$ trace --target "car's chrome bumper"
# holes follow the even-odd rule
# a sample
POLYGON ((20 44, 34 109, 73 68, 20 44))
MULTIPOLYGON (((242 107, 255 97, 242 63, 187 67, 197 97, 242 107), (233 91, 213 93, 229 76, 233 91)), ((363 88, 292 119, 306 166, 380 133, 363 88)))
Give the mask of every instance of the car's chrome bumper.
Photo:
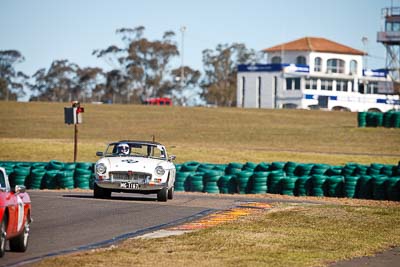
POLYGON ((110 189, 116 191, 121 191, 142 192, 149 192, 161 190, 161 189, 166 187, 167 185, 166 183, 152 184, 139 184, 139 187, 134 189, 126 188, 125 187, 121 187, 121 182, 101 180, 96 180, 95 183, 100 187, 106 189, 110 189))

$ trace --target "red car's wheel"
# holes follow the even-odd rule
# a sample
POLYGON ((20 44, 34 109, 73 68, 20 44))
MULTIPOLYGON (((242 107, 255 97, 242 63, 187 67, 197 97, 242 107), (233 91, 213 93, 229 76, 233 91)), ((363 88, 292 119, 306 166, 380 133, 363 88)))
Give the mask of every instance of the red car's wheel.
POLYGON ((0 257, 3 257, 5 253, 6 239, 7 234, 6 233, 6 224, 5 222, 6 218, 5 215, 2 221, 1 220, 0 229, 0 257))
POLYGON ((20 235, 10 240, 10 249, 11 251, 20 252, 25 252, 27 249, 28 245, 29 233, 30 229, 30 225, 29 218, 27 218, 25 223, 24 228, 20 235))

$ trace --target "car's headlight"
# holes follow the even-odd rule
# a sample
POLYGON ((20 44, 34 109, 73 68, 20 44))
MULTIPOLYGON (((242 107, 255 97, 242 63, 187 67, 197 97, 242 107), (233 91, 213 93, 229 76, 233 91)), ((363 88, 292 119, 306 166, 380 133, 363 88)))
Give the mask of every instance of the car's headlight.
POLYGON ((96 164, 96 171, 98 174, 102 174, 106 173, 107 168, 104 163, 98 163, 100 164, 96 164))
POLYGON ((155 172, 156 174, 161 176, 164 175, 165 171, 165 170, 162 166, 158 166, 155 168, 155 172))

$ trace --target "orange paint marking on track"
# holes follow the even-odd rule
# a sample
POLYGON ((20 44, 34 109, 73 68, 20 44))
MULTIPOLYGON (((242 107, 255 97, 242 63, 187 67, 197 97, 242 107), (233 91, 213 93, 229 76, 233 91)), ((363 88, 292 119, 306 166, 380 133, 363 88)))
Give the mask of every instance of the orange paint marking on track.
POLYGON ((258 202, 250 202, 246 203, 242 203, 237 207, 227 210, 211 214, 201 219, 171 228, 168 230, 178 230, 176 231, 185 230, 197 230, 209 228, 224 223, 233 221, 238 219, 241 217, 245 216, 268 209, 273 208, 270 204, 258 202))

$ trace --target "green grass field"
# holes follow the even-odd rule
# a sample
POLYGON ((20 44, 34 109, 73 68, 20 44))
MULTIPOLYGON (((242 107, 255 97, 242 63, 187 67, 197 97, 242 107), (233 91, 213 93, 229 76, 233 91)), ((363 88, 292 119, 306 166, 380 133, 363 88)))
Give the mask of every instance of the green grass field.
MULTIPOLYGON (((202 162, 223 163, 235 161, 242 162, 251 161, 256 162, 287 161, 341 164, 352 162, 367 164, 374 162, 396 164, 400 157, 400 130, 383 128, 357 128, 357 113, 296 110, 273 110, 220 108, 153 107, 149 106, 84 104, 83 124, 78 126, 78 161, 96 161, 95 152, 104 150, 108 142, 124 139, 140 139, 151 140, 154 134, 156 140, 166 145, 170 153, 177 155, 177 163, 194 160, 202 162)), ((48 161, 53 159, 68 162, 73 161, 73 148, 74 126, 64 124, 64 108, 70 103, 28 103, 0 102, 0 115, 2 119, 0 133, 0 160, 31 161, 48 161)))
MULTIPOLYGON (((95 152, 104 150, 106 143, 123 139, 140 139, 151 140, 153 136, 168 147, 170 154, 177 155, 177 162, 194 161, 215 163, 288 161, 323 163, 341 165, 349 162, 397 164, 400 159, 400 129, 372 128, 357 128, 357 113, 296 110, 266 110, 227 108, 198 108, 84 104, 83 124, 79 125, 78 161, 96 161, 95 152)), ((147 240, 128 240, 117 247, 44 260, 38 266, 171 266, 322 266, 338 260, 367 255, 395 246, 400 246, 400 203, 381 201, 368 201, 340 199, 337 205, 306 205, 288 206, 276 204, 277 210, 248 217, 213 228, 177 237, 147 240)), ((73 146, 74 126, 64 124, 64 108, 69 103, 28 103, 0 102, 0 161, 48 161, 53 159, 68 162, 73 161, 73 146)))

